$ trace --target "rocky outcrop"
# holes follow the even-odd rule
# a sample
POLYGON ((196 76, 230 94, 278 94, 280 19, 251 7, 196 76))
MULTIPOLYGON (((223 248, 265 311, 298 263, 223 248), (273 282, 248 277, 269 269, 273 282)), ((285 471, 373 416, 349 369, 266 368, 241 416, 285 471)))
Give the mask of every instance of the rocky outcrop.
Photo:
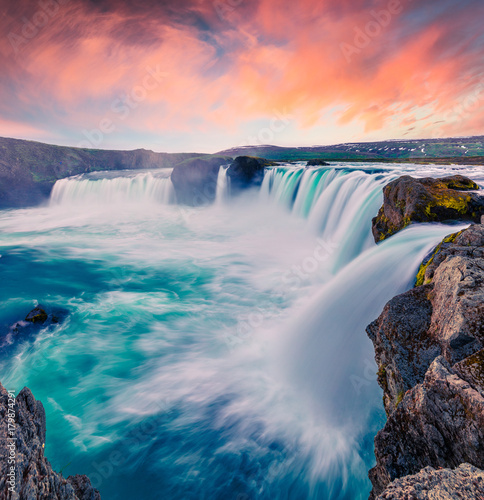
POLYGON ((48 318, 48 316, 46 312, 42 307, 38 306, 37 306, 26 316, 25 321, 38 324, 43 324, 48 318))
POLYGON ((220 169, 221 166, 227 166, 227 176, 231 193, 235 195, 248 188, 261 184, 265 167, 275 164, 265 159, 242 156, 234 159, 226 157, 208 156, 188 160, 176 166, 173 170, 171 177, 176 193, 178 202, 192 206, 196 206, 210 204, 215 200, 220 169))
POLYGON ((248 188, 261 185, 264 175, 264 169, 268 166, 274 165, 274 163, 262 158, 243 156, 239 156, 232 162, 227 171, 227 176, 230 182, 231 193, 236 194, 248 188))
POLYGON ((53 471, 50 464, 44 455, 44 450, 46 438, 46 422, 45 413, 42 403, 36 400, 28 388, 22 389, 15 399, 0 383, 0 448, 2 455, 0 459, 0 499, 13 500, 49 499, 54 500, 100 500, 100 493, 93 488, 88 478, 80 475, 71 476, 66 479, 60 474, 53 471))
POLYGON ((30 337, 34 337, 41 329, 49 328, 53 328, 58 324, 64 321, 70 312, 63 308, 58 307, 44 306, 39 305, 28 313, 24 320, 17 321, 10 326, 0 326, 0 355, 5 356, 9 349, 15 348, 16 340, 20 338, 24 341, 30 337))
POLYGON ((474 225, 445 239, 429 259, 422 265, 415 288, 391 300, 385 307, 379 318, 368 326, 367 332, 374 345, 378 371, 378 381, 384 392, 384 404, 388 417, 386 425, 375 438, 376 467, 370 471, 374 496, 379 494, 395 479, 417 473, 426 466, 453 468, 465 462, 484 469, 484 225, 474 225))
POLYGON ((330 166, 330 164, 325 161, 321 159, 312 159, 307 161, 307 165, 308 167, 315 166, 330 166))
POLYGON ((475 384, 474 378, 468 377, 469 382, 462 376, 458 368, 453 369, 443 356, 439 356, 431 365, 425 376, 423 383, 416 386, 405 394, 402 401, 390 416, 383 430, 378 433, 375 440, 376 467, 369 473, 376 493, 382 491, 392 480, 416 473, 426 466, 454 468, 464 462, 468 462, 480 468, 484 468, 484 387, 475 384))
POLYGON ((437 470, 431 467, 427 467, 423 469, 417 474, 396 480, 389 485, 383 494, 379 495, 377 500, 454 500, 458 499, 463 500, 474 500, 484 498, 484 472, 468 464, 463 464, 454 470, 446 469, 437 470))
POLYGON ((217 187, 217 183, 220 167, 224 165, 229 165, 232 159, 227 157, 209 156, 204 156, 185 161, 174 167, 171 177, 172 182, 174 186, 178 202, 184 204, 192 206, 206 205, 212 203, 215 199, 217 187))
POLYGON ((407 176, 403 176, 385 186, 383 190, 384 202, 377 215, 372 222, 372 230, 375 241, 379 242, 408 226, 411 222, 427 222, 466 221, 479 222, 484 212, 484 197, 471 191, 479 190, 479 186, 471 180, 459 175, 435 179, 431 178, 417 179, 407 176))

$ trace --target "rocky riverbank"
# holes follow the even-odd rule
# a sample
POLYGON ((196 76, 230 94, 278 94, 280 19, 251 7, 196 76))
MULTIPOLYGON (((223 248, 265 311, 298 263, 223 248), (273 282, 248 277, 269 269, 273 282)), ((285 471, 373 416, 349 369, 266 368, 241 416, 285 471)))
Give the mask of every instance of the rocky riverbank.
MULTIPOLYGON (((483 490, 483 475, 481 471, 464 467, 455 471, 451 470, 465 463, 484 469, 484 224, 474 224, 465 230, 448 236, 421 266, 415 288, 392 299, 385 307, 380 317, 368 326, 367 332, 374 345, 378 371, 378 381, 384 392, 383 399, 388 421, 375 438, 376 467, 369 472, 373 487, 371 498, 447 498, 476 499, 483 490), (439 495, 427 493, 435 487, 440 491, 439 495)), ((419 204, 423 200, 413 200, 413 204, 419 204)))
POLYGON ((16 396, 6 390, 0 382, 0 500, 23 500, 40 499, 63 500, 100 500, 100 493, 93 488, 88 477, 83 475, 77 475, 64 478, 61 474, 54 471, 44 455, 44 450, 46 439, 46 420, 45 411, 41 402, 36 400, 29 389, 25 388, 16 396))
POLYGON ((415 222, 444 222, 456 220, 474 222, 478 223, 484 213, 484 198, 477 193, 479 186, 472 180, 460 175, 456 175, 436 179, 430 178, 417 179, 410 176, 403 176, 387 184, 383 190, 384 202, 378 214, 372 221, 373 236, 376 242, 383 240, 415 222))

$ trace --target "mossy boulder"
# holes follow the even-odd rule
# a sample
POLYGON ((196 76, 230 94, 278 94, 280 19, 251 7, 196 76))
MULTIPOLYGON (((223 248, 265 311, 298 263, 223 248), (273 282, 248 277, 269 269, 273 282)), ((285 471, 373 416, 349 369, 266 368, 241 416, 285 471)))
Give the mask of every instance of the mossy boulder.
POLYGON ((48 318, 48 316, 46 312, 42 307, 39 306, 35 308, 26 316, 25 321, 36 324, 43 324, 48 318))
POLYGON ((384 202, 377 215, 372 222, 372 230, 375 241, 379 242, 394 234, 414 222, 434 222, 467 221, 479 223, 484 212, 484 198, 474 191, 479 190, 479 186, 472 180, 459 175, 436 179, 430 178, 416 179, 410 176, 403 176, 385 186, 383 190, 384 202))

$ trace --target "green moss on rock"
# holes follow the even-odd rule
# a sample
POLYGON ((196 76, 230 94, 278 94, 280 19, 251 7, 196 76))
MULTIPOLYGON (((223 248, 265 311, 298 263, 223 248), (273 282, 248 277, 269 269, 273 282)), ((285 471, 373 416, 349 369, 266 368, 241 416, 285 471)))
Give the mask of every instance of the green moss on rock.
POLYGON ((462 176, 454 176, 437 179, 430 178, 416 179, 409 176, 403 176, 388 184, 383 190, 384 202, 377 215, 372 222, 372 229, 375 242, 382 241, 413 223, 425 222, 467 221, 480 222, 481 217, 484 213, 484 197, 472 191, 478 190, 479 186, 472 180, 462 176))
POLYGON ((434 262, 435 258, 446 244, 450 244, 455 242, 456 239, 464 230, 451 234, 443 239, 431 254, 431 255, 422 262, 416 277, 416 281, 415 285, 416 287, 424 285, 431 283, 432 279, 426 279, 427 270, 434 262))

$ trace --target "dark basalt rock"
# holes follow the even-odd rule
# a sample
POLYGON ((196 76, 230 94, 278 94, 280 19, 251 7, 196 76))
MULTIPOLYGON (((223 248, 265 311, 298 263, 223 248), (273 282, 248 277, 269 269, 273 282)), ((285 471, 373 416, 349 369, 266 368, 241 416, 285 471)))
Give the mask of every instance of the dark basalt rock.
POLYGON ((395 408, 398 401, 405 392, 423 381, 425 374, 432 361, 441 354, 441 348, 438 342, 430 336, 429 332, 432 316, 432 305, 428 297, 431 288, 427 286, 415 289, 393 298, 385 307, 380 317, 367 327, 367 332, 374 345, 375 351, 375 358, 379 367, 378 374, 378 381, 384 392, 383 400, 386 412, 389 416, 395 408))
POLYGON ((378 367, 378 381, 384 392, 384 403, 388 418, 386 425, 375 438, 376 467, 369 472, 373 485, 372 498, 381 493, 392 480, 415 473, 428 466, 453 468, 465 462, 484 469, 484 225, 475 225, 446 238, 422 267, 415 288, 390 300, 380 317, 368 327, 367 332, 374 345, 378 367))
POLYGON ((307 161, 307 165, 308 167, 315 166, 330 166, 330 164, 321 159, 312 159, 307 161))
POLYGON ((38 324, 43 324, 48 318, 48 316, 44 309, 43 309, 39 306, 38 306, 34 309, 26 316, 25 321, 38 324))
POLYGON ((232 158, 207 156, 186 161, 176 166, 173 171, 171 177, 176 193, 178 202, 192 206, 196 206, 210 204, 215 200, 220 166, 227 166, 227 176, 230 187, 230 192, 235 195, 248 188, 262 184, 264 168, 274 164, 266 159, 241 156, 232 161, 232 158))
POLYGON ((45 413, 42 403, 36 400, 28 388, 22 389, 15 399, 10 398, 5 388, 0 383, 0 449, 4 452, 10 449, 14 450, 15 462, 15 484, 8 482, 12 477, 11 466, 4 456, 0 462, 0 498, 25 500, 38 499, 63 500, 100 500, 100 493, 93 488, 87 476, 72 476, 65 479, 62 475, 55 472, 44 455, 44 450, 46 438, 46 420, 45 413), (15 426, 8 428, 8 419, 13 409, 15 426))
POLYGON ((437 470, 431 467, 427 467, 423 469, 417 474, 409 476, 396 480, 389 485, 383 494, 379 496, 377 500, 400 500, 404 499, 421 500, 454 500, 458 499, 463 500, 474 500, 484 498, 484 472, 468 464, 463 464, 454 470, 446 469, 437 470))
POLYGON ((471 180, 465 177, 457 175, 438 179, 429 178, 417 179, 407 176, 403 176, 391 182, 383 188, 384 202, 377 215, 372 222, 372 230, 375 241, 379 242, 394 234, 414 222, 474 221, 478 223, 484 213, 484 197, 470 191, 478 190, 479 186, 471 180))
POLYGON ((470 385, 443 357, 439 357, 431 364, 423 382, 409 391, 389 419, 383 430, 378 433, 375 440, 376 467, 369 472, 374 488, 374 493, 378 494, 394 479, 417 473, 423 468, 429 466, 436 468, 443 467, 453 468, 466 462, 483 469, 484 464, 484 393, 476 386, 470 385))
POLYGON ((262 158, 243 156, 239 156, 232 162, 227 171, 227 176, 229 180, 231 193, 236 194, 248 188, 261 185, 264 175, 264 169, 268 166, 274 165, 274 163, 262 158))
POLYGON ((185 161, 174 167, 171 177, 172 182, 174 186, 178 202, 184 204, 192 206, 196 206, 209 204, 215 200, 218 176, 221 165, 229 165, 231 158, 225 157, 218 157, 208 156, 204 157, 195 158, 185 161))
POLYGON ((9 354, 8 350, 15 349, 16 343, 16 339, 20 338, 24 341, 30 338, 34 338, 37 333, 42 329, 54 327, 56 325, 63 322, 70 312, 64 308, 39 305, 27 314, 25 320, 18 321, 9 326, 0 329, 0 356, 4 356, 9 354))

